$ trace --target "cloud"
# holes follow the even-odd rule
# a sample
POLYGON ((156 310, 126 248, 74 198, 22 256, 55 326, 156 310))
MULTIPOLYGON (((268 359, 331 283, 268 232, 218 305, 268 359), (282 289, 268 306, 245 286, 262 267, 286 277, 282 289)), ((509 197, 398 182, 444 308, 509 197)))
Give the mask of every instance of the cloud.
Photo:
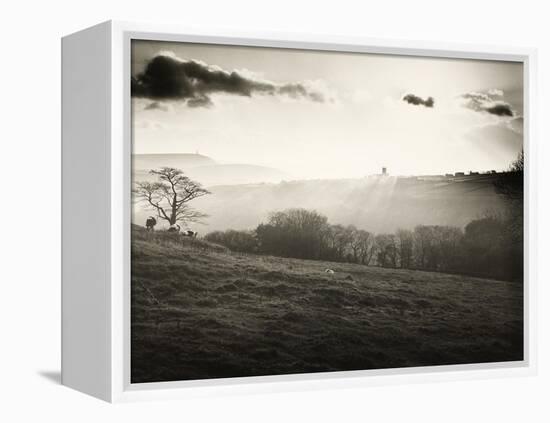
POLYGON ((434 107, 435 101, 433 97, 429 97, 425 100, 422 98, 413 94, 407 94, 401 99, 404 101, 410 104, 415 105, 422 105, 429 108, 433 108, 434 107))
POLYGON ((208 96, 204 95, 200 95, 194 97, 187 100, 186 105, 191 108, 199 108, 201 107, 205 108, 209 108, 213 106, 214 104, 210 98, 208 96))
POLYGON ((519 134, 523 134, 523 130, 524 120, 523 116, 519 116, 519 117, 514 118, 507 122, 507 125, 509 129, 519 134))
POLYGON ((493 88, 487 91, 488 95, 493 96, 497 96, 501 97, 505 94, 504 93, 502 90, 493 88))
POLYGON ((509 128, 507 125, 498 124, 494 124, 473 128, 464 134, 465 139, 471 142, 477 147, 482 149, 487 155, 498 159, 499 163, 511 163, 523 147, 523 135, 509 128))
POLYGON ((483 112, 502 117, 514 117, 515 115, 511 105, 500 98, 504 96, 503 90, 492 89, 485 92, 476 92, 466 93, 461 96, 465 101, 462 106, 477 112, 483 112))
POLYGON ((489 107, 485 108, 485 111, 498 116, 508 116, 513 117, 514 115, 510 105, 506 103, 499 103, 489 107))
POLYGON ((155 110, 168 111, 169 109, 168 105, 165 104, 157 101, 155 101, 150 103, 144 107, 144 110, 155 110))
POLYGON ((155 100, 149 106, 163 100, 185 101, 188 107, 212 107, 213 103, 210 97, 211 94, 220 93, 242 96, 263 95, 282 96, 294 99, 303 99, 315 102, 324 102, 330 100, 324 92, 316 89, 312 84, 297 82, 281 84, 258 78, 249 71, 227 71, 217 66, 212 66, 200 61, 179 59, 173 52, 161 52, 147 63, 144 71, 131 79, 131 91, 133 97, 155 100))

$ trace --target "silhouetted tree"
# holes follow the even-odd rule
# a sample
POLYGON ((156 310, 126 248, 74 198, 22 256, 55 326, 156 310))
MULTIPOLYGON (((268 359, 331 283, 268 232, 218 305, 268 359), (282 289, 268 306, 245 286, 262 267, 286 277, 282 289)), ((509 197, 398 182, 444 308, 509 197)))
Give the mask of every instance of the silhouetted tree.
POLYGON ((400 264, 401 268, 411 268, 413 264, 413 234, 411 230, 398 229, 396 233, 397 238, 398 252, 400 264))
POLYGON ((208 215, 197 211, 189 206, 189 202, 197 198, 210 194, 210 192, 202 187, 201 184, 188 178, 181 170, 169 167, 163 167, 156 170, 152 170, 148 173, 157 177, 158 181, 154 182, 138 182, 135 186, 133 193, 138 200, 146 203, 148 207, 156 212, 158 217, 172 225, 178 222, 186 223, 199 221, 208 215))
POLYGON ((522 151, 507 171, 499 175, 494 184, 496 192, 505 198, 508 203, 508 211, 507 222, 505 230, 510 232, 511 241, 519 247, 523 242, 523 209, 524 187, 524 152, 522 151))
POLYGON ((444 271, 453 271, 460 267, 461 253, 460 249, 463 236, 462 230, 460 228, 449 226, 434 226, 433 231, 434 241, 433 246, 433 250, 436 254, 435 262, 433 264, 433 268, 444 271))
POLYGON ((510 201, 523 203, 524 165, 524 154, 523 149, 518 155, 517 159, 511 164, 508 170, 498 175, 498 176, 494 183, 494 186, 497 193, 506 197, 510 201))
POLYGON ((422 269, 427 268, 429 263, 428 260, 432 246, 433 238, 432 230, 430 226, 423 225, 419 225, 414 228, 414 235, 413 240, 414 254, 416 262, 417 267, 422 269))
POLYGON ((335 249, 337 260, 345 260, 346 256, 347 256, 350 249, 350 244, 352 240, 352 231, 349 227, 345 227, 342 225, 336 224, 338 225, 332 225, 332 230, 334 233, 335 249))
POLYGON ((376 248, 374 240, 374 235, 367 231, 363 230, 359 230, 357 235, 358 239, 359 247, 359 253, 360 263, 366 265, 370 264, 374 254, 376 248))
POLYGON ((311 211, 303 209, 288 209, 288 210, 272 213, 270 216, 267 224, 261 224, 257 227, 256 231, 261 251, 290 257, 307 258, 317 259, 321 257, 323 250, 322 242, 326 234, 327 218, 315 211, 311 211))
POLYGON ((376 248, 377 254, 377 261, 380 266, 385 267, 397 267, 397 254, 396 239, 395 235, 391 234, 380 234, 375 237, 376 248))

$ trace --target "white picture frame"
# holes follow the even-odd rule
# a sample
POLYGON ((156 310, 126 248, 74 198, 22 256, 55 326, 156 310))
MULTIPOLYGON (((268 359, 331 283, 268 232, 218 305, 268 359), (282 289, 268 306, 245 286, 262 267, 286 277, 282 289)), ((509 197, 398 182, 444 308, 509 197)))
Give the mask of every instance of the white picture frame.
POLYGON ((536 51, 532 49, 428 42, 282 33, 238 33, 229 31, 109 21, 65 37, 62 41, 62 145, 63 174, 62 182, 62 384, 110 402, 232 394, 327 389, 380 385, 532 375, 536 373, 536 189, 537 183, 535 126, 536 118, 535 97, 536 51), (131 165, 130 43, 131 39, 140 39, 200 43, 374 53, 454 58, 515 61, 524 63, 524 101, 525 107, 524 146, 527 168, 525 181, 524 302, 524 361, 516 362, 373 370, 136 384, 130 384, 130 209, 131 165))

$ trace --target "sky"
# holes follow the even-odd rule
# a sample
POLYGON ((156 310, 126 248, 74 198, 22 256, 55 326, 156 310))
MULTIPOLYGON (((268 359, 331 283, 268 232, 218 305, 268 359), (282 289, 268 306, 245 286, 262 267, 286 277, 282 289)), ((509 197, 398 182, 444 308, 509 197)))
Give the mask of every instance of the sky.
POLYGON ((134 40, 132 44, 132 132, 134 153, 201 153, 221 163, 244 163, 277 168, 295 179, 353 178, 380 172, 384 165, 392 175, 421 175, 506 169, 523 147, 523 68, 521 63, 490 61, 411 57, 404 56, 162 42, 134 40))

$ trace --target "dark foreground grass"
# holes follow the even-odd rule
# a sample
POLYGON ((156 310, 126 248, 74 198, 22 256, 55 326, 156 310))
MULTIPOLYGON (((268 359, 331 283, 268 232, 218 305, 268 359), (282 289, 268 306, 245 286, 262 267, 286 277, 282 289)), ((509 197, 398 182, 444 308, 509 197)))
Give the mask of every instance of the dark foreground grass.
POLYGON ((523 360, 523 300, 521 284, 439 273, 370 267, 351 264, 311 261, 263 256, 234 254, 221 247, 198 240, 169 238, 166 234, 147 234, 134 227, 132 245, 131 335, 131 377, 132 383, 213 378, 473 363, 523 360), (334 274, 323 273, 326 268, 334 269, 334 274))

